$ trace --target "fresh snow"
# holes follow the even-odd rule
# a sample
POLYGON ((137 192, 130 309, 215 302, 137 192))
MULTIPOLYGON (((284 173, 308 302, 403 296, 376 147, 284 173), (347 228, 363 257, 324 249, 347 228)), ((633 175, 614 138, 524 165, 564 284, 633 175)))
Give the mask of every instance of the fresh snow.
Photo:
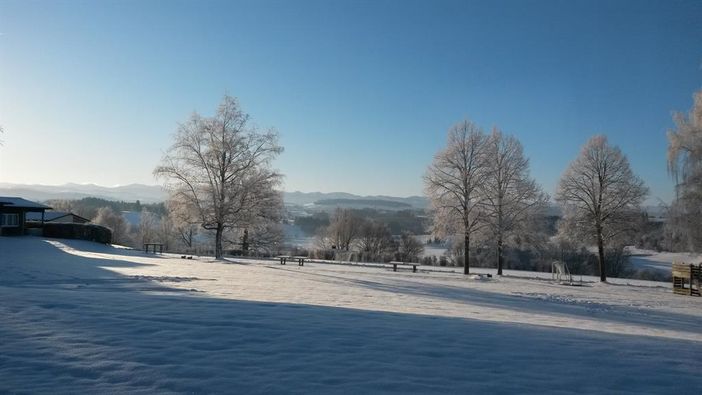
POLYGON ((303 267, 263 260, 216 261, 210 258, 181 259, 174 255, 154 256, 123 248, 70 240, 0 237, 0 393, 502 393, 698 393, 702 385, 699 357, 702 353, 702 299, 671 294, 670 284, 616 279, 604 285, 584 276, 582 286, 559 285, 544 273, 510 272, 501 277, 471 279, 450 268, 422 268, 419 274, 371 265, 308 263, 303 267))

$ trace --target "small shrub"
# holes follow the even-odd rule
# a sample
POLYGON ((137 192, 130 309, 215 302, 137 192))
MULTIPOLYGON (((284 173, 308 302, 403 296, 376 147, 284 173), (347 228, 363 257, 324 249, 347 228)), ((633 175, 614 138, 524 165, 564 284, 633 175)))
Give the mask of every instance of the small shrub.
POLYGON ((439 258, 439 265, 444 267, 448 265, 448 260, 446 256, 447 255, 441 255, 439 258))

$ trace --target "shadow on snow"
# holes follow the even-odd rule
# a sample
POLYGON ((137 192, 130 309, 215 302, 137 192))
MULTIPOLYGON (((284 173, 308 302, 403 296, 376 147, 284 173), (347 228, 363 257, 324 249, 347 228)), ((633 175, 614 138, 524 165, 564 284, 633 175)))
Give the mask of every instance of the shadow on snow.
MULTIPOLYGON (((451 318, 302 305, 229 300, 178 293, 154 281, 122 276, 99 267, 111 265, 139 265, 132 262, 72 256, 61 270, 53 273, 56 286, 44 286, 39 293, 28 276, 4 283, 0 280, 0 392, 118 392, 335 393, 384 392, 407 393, 516 393, 571 392, 666 393, 702 385, 698 367, 702 344, 673 340, 451 318), (79 280, 89 284, 82 288, 71 287, 79 280)), ((572 307, 529 301, 523 298, 448 287, 413 287, 356 281, 359 286, 502 307, 573 314, 572 307)))

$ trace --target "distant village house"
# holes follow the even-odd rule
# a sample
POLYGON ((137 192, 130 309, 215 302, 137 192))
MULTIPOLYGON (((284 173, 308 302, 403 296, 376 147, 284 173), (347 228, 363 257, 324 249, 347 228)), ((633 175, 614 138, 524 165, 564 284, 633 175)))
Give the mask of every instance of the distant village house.
POLYGON ((26 215, 26 221, 29 222, 39 223, 43 221, 43 222, 48 223, 77 223, 81 224, 90 222, 91 221, 76 214, 70 212, 54 211, 46 211, 43 215, 43 219, 41 213, 35 212, 28 212, 26 215))

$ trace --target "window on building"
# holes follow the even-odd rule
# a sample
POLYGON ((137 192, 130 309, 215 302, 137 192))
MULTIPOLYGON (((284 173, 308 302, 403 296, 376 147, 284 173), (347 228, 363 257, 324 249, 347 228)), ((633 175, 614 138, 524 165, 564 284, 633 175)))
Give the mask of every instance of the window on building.
POLYGON ((19 226, 19 214, 15 213, 12 213, 8 214, 2 214, 0 217, 0 227, 15 227, 19 226))

